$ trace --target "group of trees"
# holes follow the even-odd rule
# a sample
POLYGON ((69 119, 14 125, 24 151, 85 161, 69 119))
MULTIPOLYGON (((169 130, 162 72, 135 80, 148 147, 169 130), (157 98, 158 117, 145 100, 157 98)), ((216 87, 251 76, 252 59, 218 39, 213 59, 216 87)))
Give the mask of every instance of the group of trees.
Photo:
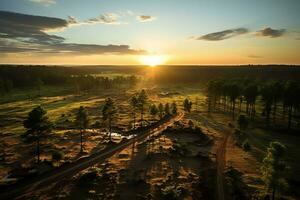
POLYGON ((198 65, 194 66, 188 65, 190 66, 164 66, 159 69, 159 73, 155 74, 154 80, 155 78, 156 83, 163 84, 178 84, 182 85, 186 84, 205 83, 211 80, 222 78, 223 79, 232 79, 238 77, 248 77, 252 79, 256 79, 258 78, 264 80, 276 79, 291 80, 295 80, 299 79, 300 73, 300 68, 296 66, 278 65, 253 65, 231 66, 200 66, 198 65))
POLYGON ((265 117, 267 126, 270 124, 271 115, 275 124, 278 113, 278 108, 281 107, 282 120, 287 118, 288 128, 291 128, 292 120, 299 120, 300 110, 300 86, 299 82, 293 81, 266 81, 262 82, 245 79, 221 79, 219 80, 213 80, 208 83, 207 90, 207 97, 208 111, 220 111, 231 112, 234 120, 236 112, 236 107, 238 104, 238 113, 244 112, 253 120, 256 115, 256 107, 259 101, 263 103, 259 104, 263 106, 261 114, 265 117), (243 110, 243 104, 247 107, 243 110))
POLYGON ((11 80, 3 78, 0 77, 0 95, 3 95, 10 92, 13 88, 13 82, 11 80))
POLYGON ((124 87, 133 87, 137 84, 138 80, 138 78, 137 77, 133 75, 129 76, 119 76, 112 78, 100 76, 84 75, 82 75, 78 76, 73 76, 69 81, 75 85, 77 92, 86 91, 88 91, 94 89, 110 89, 115 88, 119 89, 123 86, 124 87))
POLYGON ((192 105, 192 101, 190 101, 190 100, 186 98, 183 102, 183 105, 184 111, 189 112, 191 112, 192 105))
POLYGON ((271 196, 272 200, 274 200, 277 192, 278 194, 285 189, 286 189, 287 185, 288 185, 284 177, 288 168, 285 161, 287 150, 285 146, 279 142, 271 142, 267 150, 267 152, 262 164, 261 170, 262 174, 262 179, 264 182, 266 189, 267 192, 271 192, 271 196))
MULTIPOLYGON (((25 135, 33 139, 36 143, 37 161, 40 162, 40 142, 41 138, 45 138, 50 133, 52 128, 54 127, 52 122, 48 119, 46 110, 39 106, 30 111, 26 120, 25 120, 23 124, 27 131, 25 135)), ((133 129, 136 130, 136 113, 140 111, 140 127, 143 127, 144 115, 146 110, 146 106, 149 102, 148 97, 145 90, 141 90, 140 92, 132 96, 130 100, 130 104, 132 108, 133 112, 133 129)), ((100 110, 101 112, 103 122, 107 124, 107 130, 110 142, 111 140, 112 124, 115 120, 116 122, 118 109, 113 99, 107 98, 102 106, 100 110)), ((86 129, 88 129, 90 125, 89 115, 87 109, 80 105, 76 113, 74 124, 80 132, 80 152, 83 152, 84 148, 83 142, 86 129)), ((161 120, 165 115, 177 115, 177 106, 175 102, 170 105, 168 102, 164 106, 161 102, 157 107, 155 104, 151 104, 149 110, 149 114, 153 116, 159 115, 161 120)))
POLYGON ((109 77, 102 74, 105 70, 101 68, 100 72, 95 66, 95 69, 87 69, 79 67, 61 67, 55 66, 51 67, 47 66, 0 66, 0 95, 4 95, 8 93, 15 88, 36 88, 40 93, 41 85, 52 86, 66 86, 64 85, 74 86, 77 91, 88 91, 95 88, 104 89, 119 88, 123 86, 126 87, 130 87, 135 86, 138 80, 137 76, 126 74, 125 71, 123 76, 109 77), (96 74, 92 75, 89 74, 96 74))
POLYGON ((177 113, 177 105, 174 101, 171 105, 168 103, 165 104, 159 103, 158 106, 154 104, 151 104, 149 108, 149 112, 152 117, 154 118, 158 115, 161 120, 164 116, 176 115, 177 113))

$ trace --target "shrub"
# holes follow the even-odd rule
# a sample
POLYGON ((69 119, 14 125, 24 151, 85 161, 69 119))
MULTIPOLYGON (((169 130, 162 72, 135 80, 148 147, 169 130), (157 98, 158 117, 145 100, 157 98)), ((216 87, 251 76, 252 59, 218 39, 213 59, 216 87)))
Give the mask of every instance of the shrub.
POLYGON ((251 150, 251 146, 248 140, 247 139, 243 142, 242 146, 245 151, 250 151, 251 150))
POLYGON ((98 178, 98 172, 95 170, 89 172, 82 174, 84 175, 81 175, 77 183, 79 186, 83 187, 87 187, 94 182, 94 180, 98 178))
POLYGON ((53 151, 52 154, 52 160, 57 161, 59 161, 65 158, 63 157, 65 156, 63 152, 61 151, 55 150, 57 151, 53 151))
POLYGON ((242 138, 243 134, 239 129, 235 129, 234 134, 237 139, 238 139, 242 138))
POLYGON ((176 186, 166 186, 166 187, 161 189, 161 192, 163 199, 168 200, 175 200, 179 199, 180 195, 181 195, 181 191, 180 189, 175 187, 176 186))
POLYGON ((100 128, 101 126, 101 122, 100 121, 96 121, 92 126, 94 128, 100 128))
POLYGON ((191 120, 189 120, 188 123, 189 127, 193 127, 194 125, 193 121, 191 120))
POLYGON ((238 119, 238 124, 241 130, 242 129, 246 129, 248 126, 248 120, 245 115, 240 115, 238 119))

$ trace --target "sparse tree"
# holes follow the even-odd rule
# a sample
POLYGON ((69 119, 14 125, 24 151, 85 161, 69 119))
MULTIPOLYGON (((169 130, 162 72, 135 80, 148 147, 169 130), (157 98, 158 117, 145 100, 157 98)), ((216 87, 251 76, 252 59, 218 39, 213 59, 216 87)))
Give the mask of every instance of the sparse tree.
POLYGON ((76 117, 76 122, 75 120, 76 125, 80 131, 80 152, 83 152, 83 134, 88 127, 89 123, 88 114, 86 110, 83 106, 80 106, 77 112, 76 117))
POLYGON ((160 119, 162 119, 164 114, 164 108, 162 103, 161 102, 158 106, 158 111, 160 119))
POLYGON ((158 113, 158 109, 156 105, 154 104, 151 105, 149 111, 151 116, 152 115, 154 119, 158 113))
POLYGON ((236 99, 239 97, 240 93, 240 89, 237 83, 233 82, 234 83, 229 84, 229 96, 231 103, 232 113, 232 117, 234 121, 235 115, 235 111, 236 99))
POLYGON ((130 104, 133 110, 133 129, 135 129, 136 119, 136 113, 139 105, 137 104, 139 104, 137 96, 133 96, 130 100, 130 104))
POLYGON ((44 134, 48 134, 52 127, 52 123, 51 123, 46 115, 47 112, 40 106, 39 106, 35 108, 29 113, 27 118, 23 123, 24 126, 27 130, 26 134, 32 136, 36 141, 37 162, 39 165, 40 161, 40 142, 41 136, 44 136, 44 134))
POLYGON ((146 105, 148 101, 148 97, 145 90, 143 89, 138 95, 138 101, 139 109, 141 113, 141 127, 143 127, 144 116, 144 112, 145 106, 146 105))
POLYGON ((192 102, 188 99, 186 98, 183 103, 183 106, 185 111, 190 113, 191 111, 192 106, 192 102))
POLYGON ((268 191, 271 191, 272 195, 272 200, 276 199, 275 198, 276 192, 279 193, 281 189, 287 186, 287 183, 284 177, 287 168, 284 158, 285 160, 286 152, 286 147, 282 144, 279 142, 271 142, 267 150, 267 154, 263 160, 263 164, 261 168, 261 169, 263 176, 263 180, 268 191))
POLYGON ((42 87, 44 84, 44 82, 39 78, 38 78, 35 83, 35 85, 38 91, 38 95, 41 96, 41 91, 42 87))
POLYGON ((266 122, 267 126, 269 126, 270 116, 271 111, 273 102, 273 95, 272 86, 268 83, 264 85, 261 90, 262 99, 264 103, 264 113, 266 117, 266 122))
POLYGON ((103 120, 108 122, 109 136, 109 140, 111 141, 112 124, 112 122, 117 112, 117 110, 112 99, 111 98, 107 98, 105 101, 105 103, 102 108, 102 112, 103 120))
POLYGON ((248 124, 248 121, 245 115, 240 115, 238 119, 238 124, 240 128, 240 129, 244 129, 247 128, 248 124))
POLYGON ((256 99, 259 94, 258 90, 258 86, 254 83, 249 83, 243 90, 244 95, 246 102, 246 112, 251 118, 253 120, 255 116, 255 109, 256 99))
POLYGON ((177 113, 177 106, 175 102, 174 101, 171 105, 171 113, 172 115, 176 115, 177 113))
POLYGON ((166 115, 170 115, 170 107, 169 103, 166 103, 164 109, 166 115))
POLYGON ((294 81, 288 81, 286 84, 284 92, 284 107, 287 108, 288 114, 288 129, 290 129, 292 124, 293 111, 294 113, 297 107, 299 108, 300 96, 300 87, 298 83, 294 81))

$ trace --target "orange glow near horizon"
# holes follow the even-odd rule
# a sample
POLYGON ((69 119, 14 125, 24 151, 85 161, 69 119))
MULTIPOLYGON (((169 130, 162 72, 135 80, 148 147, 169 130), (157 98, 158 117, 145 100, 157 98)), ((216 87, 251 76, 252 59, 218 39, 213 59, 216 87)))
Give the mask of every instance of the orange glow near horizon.
POLYGON ((166 61, 166 56, 160 55, 144 55, 146 56, 142 56, 139 58, 141 63, 145 65, 148 65, 150 67, 156 67, 157 65, 161 65, 165 63, 166 61))

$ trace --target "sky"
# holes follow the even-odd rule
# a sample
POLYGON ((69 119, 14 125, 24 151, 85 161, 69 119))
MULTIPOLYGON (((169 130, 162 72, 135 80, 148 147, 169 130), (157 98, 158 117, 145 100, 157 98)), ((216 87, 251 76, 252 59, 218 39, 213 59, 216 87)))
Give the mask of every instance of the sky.
POLYGON ((300 0, 172 0, 35 0, 0 0, 0 63, 23 64, 107 64, 111 65, 130 64, 145 64, 155 56, 158 64, 197 64, 201 65, 216 64, 220 65, 237 64, 300 64, 300 0))

